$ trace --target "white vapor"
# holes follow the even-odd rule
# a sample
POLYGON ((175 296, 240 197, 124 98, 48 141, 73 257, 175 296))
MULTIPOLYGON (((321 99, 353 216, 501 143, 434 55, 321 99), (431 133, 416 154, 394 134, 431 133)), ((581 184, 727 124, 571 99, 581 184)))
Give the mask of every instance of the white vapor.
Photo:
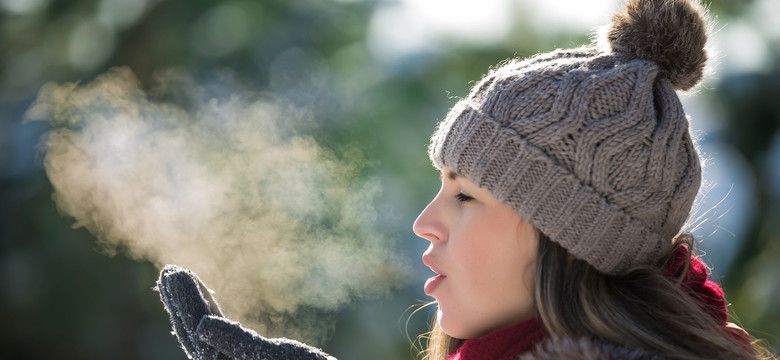
POLYGON ((55 190, 54 198, 59 208, 96 236, 108 251, 123 251, 135 258, 146 259, 160 266, 170 262, 193 269, 214 291, 226 315, 268 336, 285 336, 321 344, 332 330, 331 313, 356 299, 375 296, 400 283, 402 276, 393 243, 373 228, 379 216, 373 201, 380 191, 378 180, 360 176, 364 160, 355 149, 336 153, 320 146, 313 136, 296 133, 296 126, 314 122, 312 111, 291 105, 268 94, 237 92, 220 100, 206 98, 204 89, 184 75, 169 76, 160 80, 159 87, 165 94, 184 94, 189 104, 150 98, 129 69, 116 68, 88 84, 47 84, 28 112, 27 119, 49 121, 52 127, 45 140, 45 168, 55 190))

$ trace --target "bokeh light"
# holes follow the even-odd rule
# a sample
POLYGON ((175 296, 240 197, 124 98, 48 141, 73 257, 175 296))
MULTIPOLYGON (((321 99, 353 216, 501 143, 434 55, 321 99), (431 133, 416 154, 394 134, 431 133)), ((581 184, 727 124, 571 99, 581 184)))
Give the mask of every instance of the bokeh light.
MULTIPOLYGON (((603 24, 621 3, 617 0, 577 1, 506 0, 268 1, 234 0, 195 1, 187 0, 0 0, 0 175, 0 307, 6 327, 0 333, 0 359, 183 359, 153 285, 159 267, 119 246, 111 256, 95 234, 78 227, 52 200, 55 190, 44 169, 41 141, 53 130, 51 123, 30 121, 28 111, 45 84, 89 84, 118 66, 137 77, 137 95, 155 109, 174 108, 201 120, 193 125, 205 130, 193 141, 227 136, 228 115, 219 112, 229 104, 261 99, 265 103, 284 104, 285 136, 304 136, 344 161, 359 163, 348 185, 369 184, 376 190, 372 212, 360 207, 358 201, 333 202, 355 211, 363 209, 367 218, 349 223, 361 227, 373 216, 372 234, 396 248, 398 259, 385 269, 397 285, 325 311, 311 308, 300 311, 300 319, 327 318, 333 320, 319 331, 324 349, 340 359, 413 359, 408 340, 425 331, 432 314, 431 308, 420 311, 406 324, 407 307, 429 300, 422 292, 422 280, 431 273, 418 259, 427 244, 410 232, 413 219, 437 191, 438 177, 425 154, 428 138, 438 120, 492 66, 506 59, 586 44, 594 27, 603 24)), ((682 99, 705 159, 705 192, 692 219, 698 239, 743 326, 780 348, 780 225, 780 41, 779 2, 775 0, 713 1, 708 6, 717 20, 712 38, 712 76, 682 99)), ((210 192, 203 181, 169 175, 157 184, 184 184, 167 192, 170 201, 192 207, 210 192)), ((117 154, 150 154, 116 133, 102 139, 103 160, 114 167, 117 154)), ((314 188, 289 195, 298 204, 324 198, 314 188)), ((212 149, 212 164, 225 162, 232 145, 212 149)), ((327 224, 337 213, 317 217, 297 206, 300 215, 327 224)), ((348 269, 336 267, 335 271, 350 281, 348 269)), ((117 114, 111 107, 99 107, 102 114, 117 114)), ((171 172, 185 165, 171 162, 167 167, 171 172)), ((140 116, 160 116, 158 112, 139 112, 140 116)), ((326 201, 311 209, 329 209, 326 201)), ((307 323, 291 318, 291 327, 307 323)), ((322 258, 339 255, 322 250, 322 258)), ((91 109, 81 109, 81 114, 96 113, 91 109)))

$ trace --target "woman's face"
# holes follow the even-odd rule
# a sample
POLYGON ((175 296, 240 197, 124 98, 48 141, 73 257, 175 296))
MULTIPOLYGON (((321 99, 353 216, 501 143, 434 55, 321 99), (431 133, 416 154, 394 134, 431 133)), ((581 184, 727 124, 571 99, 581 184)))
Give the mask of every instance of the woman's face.
POLYGON ((478 187, 467 179, 446 168, 442 171, 442 185, 440 191, 418 217, 413 226, 415 234, 431 242, 423 257, 423 262, 439 275, 426 281, 425 292, 438 301, 438 321, 444 332, 453 337, 464 339, 479 337, 493 331, 533 317, 535 313, 533 302, 534 274, 538 243, 538 232, 510 208, 497 200, 486 190, 478 187))

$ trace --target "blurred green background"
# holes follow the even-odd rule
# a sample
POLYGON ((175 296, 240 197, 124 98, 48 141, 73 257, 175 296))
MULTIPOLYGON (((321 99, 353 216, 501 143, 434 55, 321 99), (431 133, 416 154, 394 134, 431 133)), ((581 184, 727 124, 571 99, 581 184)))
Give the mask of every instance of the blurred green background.
MULTIPOLYGON (((166 313, 152 287, 159 271, 150 263, 133 260, 120 253, 109 257, 88 231, 72 228, 73 220, 59 213, 51 197, 53 190, 43 170, 39 139, 48 129, 44 122, 22 123, 24 115, 43 83, 91 80, 115 66, 129 66, 146 88, 153 88, 156 74, 173 69, 185 70, 204 83, 227 70, 253 88, 273 93, 314 110, 319 143, 327 147, 356 146, 370 162, 364 175, 379 178, 383 189, 380 203, 387 213, 380 231, 399 240, 398 251, 409 259, 408 279, 384 296, 348 305, 338 314, 335 334, 322 347, 339 359, 412 359, 409 340, 424 331, 432 312, 423 310, 408 321, 408 308, 426 299, 420 287, 430 273, 418 260, 427 245, 411 233, 412 221, 438 189, 438 178, 424 152, 435 124, 488 68, 504 59, 584 44, 592 27, 603 24, 619 3, 612 0, 585 1, 499 0, 473 1, 417 0, 390 1, 322 0, 207 1, 199 0, 0 0, 0 320, 0 359, 184 359, 171 332, 166 313)), ((708 165, 704 172, 708 195, 701 199, 697 235, 742 325, 777 348, 780 329, 780 182, 780 25, 773 16, 780 13, 780 3, 775 0, 715 0, 710 11, 718 20, 711 43, 715 73, 693 94, 682 97, 708 165)))

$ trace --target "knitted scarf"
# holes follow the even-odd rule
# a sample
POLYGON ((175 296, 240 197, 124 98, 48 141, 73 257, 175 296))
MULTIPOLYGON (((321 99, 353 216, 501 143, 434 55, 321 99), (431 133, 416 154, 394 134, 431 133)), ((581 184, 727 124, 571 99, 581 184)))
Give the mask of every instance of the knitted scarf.
POLYGON ((686 261, 690 260, 690 267, 685 275, 681 280, 680 286, 697 301, 700 306, 704 309, 726 329, 729 334, 743 344, 746 350, 753 352, 751 336, 744 330, 738 326, 728 322, 727 305, 722 288, 715 282, 708 280, 709 272, 703 262, 691 255, 687 246, 679 244, 663 270, 665 275, 674 278, 680 278, 685 268, 686 261))
POLYGON ((672 278, 680 278, 685 268, 686 261, 690 261, 690 267, 685 275, 681 280, 681 285, 684 290, 698 302, 700 306, 704 309, 714 318, 724 325, 727 323, 727 306, 723 291, 718 284, 708 279, 709 274, 705 265, 695 257, 691 255, 687 246, 683 245, 678 245, 671 258, 667 263, 663 270, 665 275, 672 278))
POLYGON ((461 346, 453 353, 448 356, 446 360, 507 360, 514 359, 517 355, 522 354, 530 350, 547 335, 543 328, 539 324, 537 318, 533 318, 508 327, 495 331, 476 339, 471 339, 465 340, 461 346))

